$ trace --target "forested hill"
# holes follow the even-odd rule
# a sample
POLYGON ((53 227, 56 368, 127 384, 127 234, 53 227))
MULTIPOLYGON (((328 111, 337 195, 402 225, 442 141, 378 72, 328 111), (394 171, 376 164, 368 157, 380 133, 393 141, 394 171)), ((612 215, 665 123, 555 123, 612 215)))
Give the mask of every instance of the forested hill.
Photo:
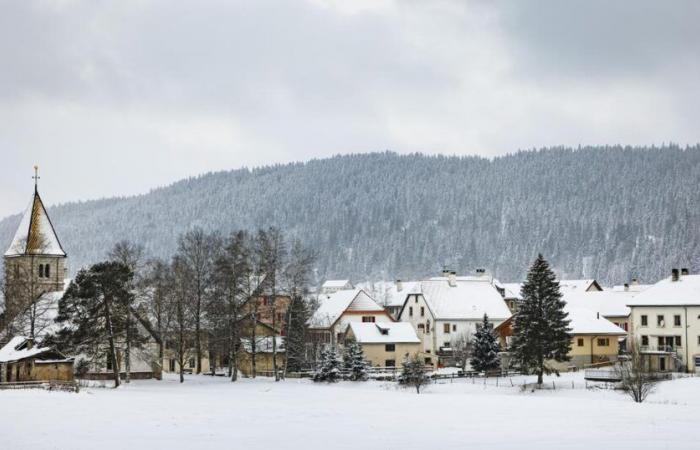
MULTIPOLYGON (((519 280, 538 251, 544 253, 563 277, 590 277, 619 284, 634 276, 649 282, 666 275, 672 266, 687 266, 700 271, 700 147, 627 148, 615 147, 529 151, 497 158, 428 156, 385 153, 339 156, 327 159, 255 169, 214 173, 184 180, 141 196, 68 204, 49 209, 53 222, 69 256, 71 270, 101 259, 114 242, 124 238, 143 243, 152 255, 167 257, 173 252, 178 234, 190 227, 221 230, 276 225, 318 250, 318 277, 350 277, 354 280, 405 278, 432 275, 445 265, 462 273, 483 266, 503 280, 519 280)), ((0 247, 7 248, 19 219, 19 215, 0 220, 0 247)), ((52 198, 47 185, 43 197, 52 198)))

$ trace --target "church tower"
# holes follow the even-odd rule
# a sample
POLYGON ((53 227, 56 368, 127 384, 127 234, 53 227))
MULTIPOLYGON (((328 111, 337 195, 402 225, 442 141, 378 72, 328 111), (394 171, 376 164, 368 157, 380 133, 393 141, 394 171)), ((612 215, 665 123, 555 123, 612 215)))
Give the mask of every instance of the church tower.
POLYGON ((5 320, 7 320, 31 304, 46 292, 63 291, 66 274, 66 263, 67 255, 63 249, 38 192, 38 167, 35 166, 35 190, 31 201, 24 213, 10 246, 4 254, 6 307, 5 320))

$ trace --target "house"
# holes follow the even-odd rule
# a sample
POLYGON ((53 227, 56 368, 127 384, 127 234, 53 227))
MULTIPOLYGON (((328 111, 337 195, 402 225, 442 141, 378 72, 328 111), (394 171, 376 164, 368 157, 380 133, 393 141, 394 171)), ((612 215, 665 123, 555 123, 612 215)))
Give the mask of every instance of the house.
POLYGON ((457 277, 455 272, 444 271, 442 276, 422 281, 413 293, 407 295, 398 317, 399 321, 412 323, 422 344, 422 352, 438 357, 438 364, 442 366, 455 364, 453 348, 468 339, 476 332, 476 328, 486 313, 494 326, 509 318, 511 313, 502 296, 493 284, 493 279, 482 272, 474 276, 457 277))
POLYGON ((349 280, 326 280, 322 285, 320 294, 332 294, 338 291, 343 290, 350 290, 355 289, 349 280))
MULTIPOLYGON (((249 338, 241 339, 241 347, 242 351, 239 353, 238 368, 244 376, 248 377, 252 376, 253 368, 253 357, 255 360, 255 366, 256 375, 274 376, 273 351, 273 344, 271 336, 260 336, 255 339, 255 352, 253 349, 253 340, 249 338)), ((284 337, 277 337, 276 342, 277 361, 278 371, 283 369, 285 362, 285 356, 284 337)))
POLYGON ((408 294, 416 293, 420 286, 420 281, 411 281, 405 282, 401 280, 397 280, 394 282, 382 281, 371 283, 367 283, 361 286, 370 293, 375 300, 379 305, 384 307, 387 311, 394 319, 398 319, 398 316, 408 294))
POLYGON ((522 287, 522 283, 501 283, 494 279, 494 284, 501 294, 509 309, 513 314, 517 312, 519 304, 523 300, 520 292, 522 287))
POLYGON ((329 346, 334 346, 341 342, 348 324, 352 322, 363 322, 367 323, 384 322, 393 322, 394 320, 384 308, 377 304, 375 300, 363 289, 354 289, 350 290, 339 290, 331 294, 321 294, 318 299, 319 305, 309 322, 309 329, 310 343, 322 348, 329 346))
POLYGON ((582 292, 568 291, 563 294, 563 299, 571 308, 587 309, 596 313, 607 319, 617 326, 628 332, 628 320, 630 313, 630 309, 626 304, 640 292, 630 291, 604 290, 606 291, 586 291, 582 292))
MULTIPOLYGON (((622 329, 603 317, 598 313, 589 309, 572 307, 567 304, 565 308, 570 322, 571 333, 570 361, 561 363, 552 361, 551 365, 562 371, 574 368, 582 368, 588 365, 602 363, 613 362, 617 360, 619 351, 618 341, 626 336, 626 332, 622 329)), ((505 353, 512 342, 513 322, 517 316, 513 316, 494 328, 502 348, 505 353)), ((507 352, 504 356, 504 367, 508 367, 508 357, 507 352)))
POLYGON ((422 355, 426 364, 433 364, 433 355, 421 354, 421 342, 411 324, 406 322, 382 322, 372 323, 352 322, 348 325, 343 341, 354 341, 361 344, 365 358, 375 367, 398 367, 404 359, 413 357, 418 354, 422 355))
POLYGON ((700 372, 700 275, 691 275, 687 269, 673 269, 670 277, 662 280, 635 296, 628 302, 631 312, 629 321, 630 337, 640 344, 642 352, 647 355, 653 368, 660 371, 677 370, 692 372, 700 372))
POLYGON ((0 350, 0 382, 50 381, 72 381, 74 376, 73 367, 74 359, 67 357, 52 347, 38 347, 33 340, 22 336, 15 336, 4 346, 0 350))

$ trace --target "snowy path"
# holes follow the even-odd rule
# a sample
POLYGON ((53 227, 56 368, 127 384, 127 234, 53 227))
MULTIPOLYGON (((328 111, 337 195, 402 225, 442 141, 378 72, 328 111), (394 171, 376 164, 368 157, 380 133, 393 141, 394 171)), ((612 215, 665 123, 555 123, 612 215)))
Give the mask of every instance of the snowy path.
POLYGON ((248 380, 233 384, 223 378, 190 377, 183 386, 174 381, 137 381, 121 390, 89 389, 77 394, 36 391, 0 391, 0 447, 16 449, 138 449, 279 448, 328 449, 527 448, 699 448, 693 432, 700 416, 700 377, 664 383, 646 404, 636 405, 623 395, 612 391, 560 390, 553 392, 522 393, 516 388, 493 387, 461 382, 430 386, 425 394, 417 395, 411 391, 397 390, 392 384, 374 383, 315 385, 307 381, 290 380, 276 384, 266 379, 248 380))

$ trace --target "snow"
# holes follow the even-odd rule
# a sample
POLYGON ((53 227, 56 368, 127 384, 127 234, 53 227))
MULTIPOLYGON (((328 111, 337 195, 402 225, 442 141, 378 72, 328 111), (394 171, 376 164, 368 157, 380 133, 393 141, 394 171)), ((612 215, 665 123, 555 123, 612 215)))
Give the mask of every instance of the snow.
POLYGON ((461 379, 429 385, 419 396, 412 390, 398 389, 395 383, 367 382, 314 383, 308 380, 289 380, 277 383, 267 379, 244 379, 232 384, 224 377, 188 376, 182 386, 170 376, 163 381, 135 381, 118 389, 87 388, 78 393, 35 391, 0 391, 0 403, 12 406, 0 409, 0 433, 3 449, 145 449, 302 448, 306 450, 327 449, 452 449, 475 448, 506 449, 586 449, 610 446, 619 449, 697 449, 697 438, 694 432, 700 412, 700 377, 663 382, 644 404, 635 404, 626 395, 610 390, 585 390, 581 373, 544 380, 548 385, 554 380, 558 390, 522 392, 519 385, 534 378, 514 378, 512 388, 508 378, 502 378, 497 388, 493 378, 486 381, 461 379))
POLYGON ((565 294, 569 292, 584 292, 592 286, 597 281, 594 279, 582 279, 580 280, 558 280, 561 292, 565 294))
POLYGON ((342 289, 348 286, 350 286, 350 281, 346 279, 344 280, 328 280, 323 283, 322 288, 342 289))
POLYGON ((16 256, 26 254, 31 254, 57 256, 67 256, 62 248, 39 195, 35 194, 32 200, 23 214, 22 218, 11 243, 8 249, 5 253, 5 256, 16 256), (37 248, 30 248, 35 245, 37 248))
POLYGON ((336 292, 327 294, 319 294, 318 298, 319 306, 311 318, 310 323, 312 328, 327 328, 334 324, 338 319, 346 310, 363 311, 383 311, 384 309, 380 306, 362 289, 353 289, 351 290, 340 290, 336 292))
MULTIPOLYGON (((257 353, 273 353, 273 344, 271 336, 266 336, 255 339, 257 353)), ((278 336, 276 339, 276 350, 280 353, 284 353, 284 337, 278 336)), ((252 349, 251 340, 249 339, 240 339, 246 352, 251 353, 252 349)))
POLYGON ((376 282, 368 282, 357 285, 372 293, 377 302, 388 307, 399 307, 403 306, 407 295, 420 293, 420 281, 412 281, 400 282, 401 286, 400 291, 397 282, 381 281, 376 282))
POLYGON ((626 331, 617 326, 594 311, 582 308, 574 308, 567 305, 565 309, 568 314, 568 319, 570 319, 570 327, 572 330, 571 334, 576 335, 586 334, 597 335, 627 335, 626 331))
POLYGON ((38 355, 51 350, 49 347, 39 347, 16 349, 27 341, 27 337, 21 336, 15 336, 4 346, 0 350, 0 363, 5 363, 20 360, 38 355))
POLYGON ((506 290, 506 298, 514 298, 522 301, 521 291, 523 283, 500 283, 500 286, 506 290))
POLYGON ((356 341, 362 344, 377 343, 419 343, 421 342, 411 324, 407 322, 366 323, 356 322, 352 322, 348 325, 351 329, 356 341), (386 333, 382 332, 383 329, 386 333))
POLYGON ((640 293, 627 303, 631 306, 695 306, 700 305, 700 275, 681 275, 678 281, 672 281, 670 277, 662 280, 640 293))
POLYGON ((490 279, 479 277, 470 278, 457 276, 455 286, 450 286, 447 278, 437 277, 421 283, 421 291, 435 318, 439 320, 454 319, 458 320, 481 319, 485 313, 495 322, 507 319, 512 315, 503 298, 492 284, 490 279))
POLYGON ((588 309, 601 314, 601 316, 610 317, 627 317, 630 313, 630 309, 626 304, 639 293, 631 291, 602 291, 580 292, 566 291, 563 295, 563 299, 569 307, 584 309, 588 309))

